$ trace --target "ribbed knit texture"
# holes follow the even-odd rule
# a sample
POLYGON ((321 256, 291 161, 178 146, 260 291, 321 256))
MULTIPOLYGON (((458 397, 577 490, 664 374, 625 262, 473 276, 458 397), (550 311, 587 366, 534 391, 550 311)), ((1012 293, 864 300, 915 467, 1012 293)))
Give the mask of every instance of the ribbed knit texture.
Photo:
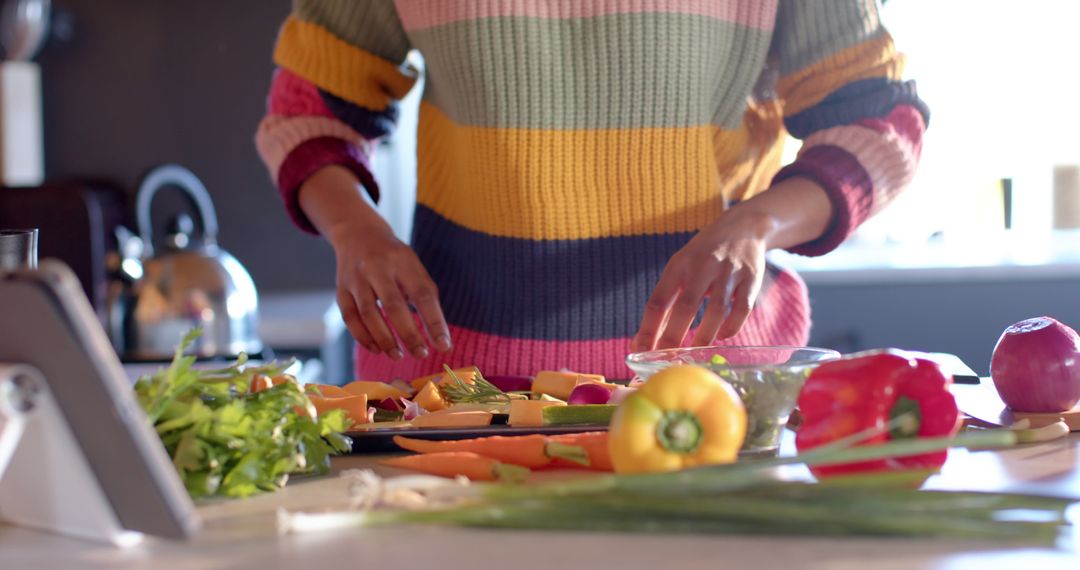
MULTIPOLYGON (((374 192, 364 142, 388 133, 397 115, 396 102, 412 87, 417 74, 404 61, 412 48, 425 56, 426 84, 419 121, 417 210, 412 245, 437 283, 456 347, 450 357, 399 361, 358 353, 358 374, 369 379, 408 378, 451 365, 476 364, 489 374, 531 374, 541 369, 569 368, 618 378, 629 375, 623 361, 647 299, 668 259, 700 229, 721 218, 728 204, 764 191, 772 178, 808 177, 825 188, 834 206, 834 220, 824 237, 792 250, 817 255, 833 249, 864 220, 890 202, 913 173, 929 113, 910 82, 901 81, 902 63, 870 0, 296 0, 294 14, 283 26, 274 55, 280 68, 271 88, 269 111, 258 132, 257 145, 297 225, 312 231, 295 198, 303 179, 326 164, 345 164, 374 192), (806 142, 798 160, 777 174, 783 125, 806 142)), ((730 343, 799 345, 807 342, 810 319, 805 285, 789 271, 774 270, 746 326, 730 343)))

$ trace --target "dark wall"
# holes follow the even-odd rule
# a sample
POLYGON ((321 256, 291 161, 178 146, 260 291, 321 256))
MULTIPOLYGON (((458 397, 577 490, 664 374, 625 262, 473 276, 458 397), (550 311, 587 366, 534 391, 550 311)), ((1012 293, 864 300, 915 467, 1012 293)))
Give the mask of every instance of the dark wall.
POLYGON ((55 0, 54 6, 70 18, 70 39, 52 38, 38 59, 43 71, 46 166, 49 178, 100 177, 134 190, 143 171, 162 162, 177 162, 195 171, 213 195, 221 227, 220 243, 247 267, 261 291, 333 287, 333 256, 324 243, 300 233, 288 222, 269 177, 254 149, 253 134, 263 111, 272 66, 271 53, 277 30, 289 10, 288 0, 55 0))

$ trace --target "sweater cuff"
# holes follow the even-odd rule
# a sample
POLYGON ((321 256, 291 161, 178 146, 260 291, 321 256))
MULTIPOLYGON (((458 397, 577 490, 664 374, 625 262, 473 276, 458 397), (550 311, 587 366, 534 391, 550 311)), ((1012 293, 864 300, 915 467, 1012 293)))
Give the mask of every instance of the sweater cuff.
POLYGON ((293 223, 307 233, 318 235, 318 231, 304 213, 299 203, 299 192, 303 183, 320 169, 326 166, 337 165, 347 168, 356 176, 373 200, 378 201, 379 190, 371 170, 368 158, 352 144, 340 139, 329 137, 321 137, 308 140, 294 148, 285 159, 278 172, 277 185, 289 216, 293 223))
POLYGON ((796 161, 782 169, 773 179, 773 185, 790 178, 801 177, 812 180, 825 190, 832 205, 833 210, 831 222, 823 235, 814 240, 788 249, 791 253, 807 256, 818 256, 826 254, 840 245, 870 215, 873 198, 873 184, 867 172, 851 154, 835 146, 822 145, 806 149, 796 161))

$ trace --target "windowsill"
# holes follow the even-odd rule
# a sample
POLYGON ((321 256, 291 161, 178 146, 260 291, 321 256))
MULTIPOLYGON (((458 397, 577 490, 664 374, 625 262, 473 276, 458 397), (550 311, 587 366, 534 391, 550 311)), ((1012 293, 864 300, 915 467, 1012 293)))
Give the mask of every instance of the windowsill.
POLYGON ((1059 230, 1048 234, 1036 235, 1005 232, 960 240, 905 244, 871 244, 851 242, 822 257, 809 258, 778 251, 770 252, 770 259, 798 271, 808 284, 837 285, 904 283, 1057 280, 1080 277, 1080 230, 1059 230))

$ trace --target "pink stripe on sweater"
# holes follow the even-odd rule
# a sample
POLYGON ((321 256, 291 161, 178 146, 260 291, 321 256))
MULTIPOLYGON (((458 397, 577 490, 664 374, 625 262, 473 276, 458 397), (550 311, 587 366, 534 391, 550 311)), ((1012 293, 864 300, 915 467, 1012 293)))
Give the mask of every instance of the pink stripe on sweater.
MULTIPOLYGON (((450 331, 455 347, 452 353, 419 360, 408 357, 401 361, 394 361, 385 356, 372 354, 358 347, 356 354, 357 379, 388 381, 395 379, 407 380, 442 370, 443 363, 454 367, 477 365, 484 374, 530 376, 539 371, 567 369, 587 373, 597 373, 613 379, 629 378, 632 373, 625 363, 631 339, 588 340, 582 341, 545 341, 500 337, 451 326, 450 331)), ((725 345, 805 345, 809 337, 810 311, 806 286, 797 275, 784 270, 766 291, 741 331, 734 337, 716 343, 725 345)))
POLYGON ((396 0, 398 12, 405 29, 410 31, 438 26, 460 21, 500 17, 522 16, 549 19, 576 19, 618 14, 653 13, 667 13, 700 15, 761 30, 772 30, 775 20, 777 0, 487 0, 396 0))
POLYGON ((367 142, 355 131, 337 119, 320 116, 296 116, 268 115, 261 121, 256 134, 256 147, 272 178, 277 182, 281 166, 292 151, 305 142, 314 139, 326 137, 336 138, 353 145, 366 154, 367 150, 367 142))
POLYGON ((316 87, 310 82, 284 68, 277 68, 273 76, 268 99, 268 113, 288 116, 303 115, 334 117, 332 113, 326 106, 316 87))
POLYGON ((807 150, 816 146, 832 146, 840 148, 853 155, 873 181, 873 193, 868 217, 880 211, 892 201, 913 178, 919 160, 922 136, 925 126, 922 115, 911 105, 899 105, 886 118, 865 120, 857 124, 824 129, 807 137, 803 148, 807 150))

